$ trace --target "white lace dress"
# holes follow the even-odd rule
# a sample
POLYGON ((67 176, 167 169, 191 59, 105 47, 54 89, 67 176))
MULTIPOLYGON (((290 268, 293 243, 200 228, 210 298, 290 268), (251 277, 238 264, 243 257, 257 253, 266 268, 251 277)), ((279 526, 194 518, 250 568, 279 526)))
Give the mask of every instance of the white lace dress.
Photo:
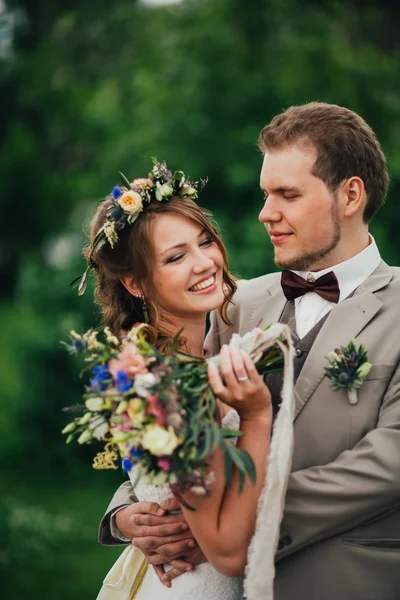
MULTIPOLYGON (((161 583, 152 567, 148 567, 140 587, 136 591, 134 572, 139 572, 137 553, 133 547, 129 546, 124 551, 105 579, 103 587, 96 600, 150 600, 241 600, 243 596, 243 578, 234 578, 225 576, 216 571, 208 562, 196 566, 194 570, 183 574, 173 580, 170 589, 161 583)), ((134 489, 136 495, 139 501, 149 501, 161 503, 173 497, 168 485, 154 486, 139 480, 134 489)), ((239 417, 235 410, 231 410, 222 418, 222 426, 225 428, 238 430, 240 423, 239 417)), ((133 468, 129 474, 133 485, 135 481, 135 473, 133 468)))
MULTIPOLYGON (((138 592, 135 597, 136 600, 240 600, 243 594, 241 578, 230 578, 219 573, 208 563, 197 565, 194 571, 185 573, 173 580, 170 589, 161 584, 153 568, 149 568, 138 592)), ((161 503, 173 497, 168 486, 153 486, 139 481, 134 490, 139 501, 153 501, 161 503)), ((239 415, 231 409, 222 420, 222 427, 232 429, 239 429, 239 415)), ((135 481, 133 473, 130 480, 135 481)))

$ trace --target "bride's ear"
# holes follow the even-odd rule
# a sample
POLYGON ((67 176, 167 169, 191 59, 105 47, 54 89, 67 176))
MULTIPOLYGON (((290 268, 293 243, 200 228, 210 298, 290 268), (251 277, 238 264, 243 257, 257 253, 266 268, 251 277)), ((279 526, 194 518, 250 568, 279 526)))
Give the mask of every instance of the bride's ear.
POLYGON ((141 294, 140 290, 135 281, 132 277, 126 276, 120 278, 120 280, 122 284, 131 295, 136 297, 141 296, 141 294))

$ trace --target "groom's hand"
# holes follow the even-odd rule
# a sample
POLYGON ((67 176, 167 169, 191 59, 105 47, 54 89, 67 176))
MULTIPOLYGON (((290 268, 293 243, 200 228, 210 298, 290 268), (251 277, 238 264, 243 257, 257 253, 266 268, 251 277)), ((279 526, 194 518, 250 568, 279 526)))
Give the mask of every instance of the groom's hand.
MULTIPOLYGON (((169 565, 170 564, 173 568, 169 570, 165 571, 163 566, 154 566, 155 570, 161 582, 169 588, 172 580, 178 577, 183 574, 184 570, 180 569, 177 561, 170 561, 169 565)), ((193 570, 195 566, 208 561, 199 546, 197 546, 194 548, 184 556, 181 557, 181 559, 189 564, 191 568, 187 567, 185 571, 193 570)))
MULTIPOLYGON (((130 532, 134 532, 132 544, 143 551, 146 555, 150 564, 156 565, 169 563, 173 560, 178 560, 192 550, 197 545, 181 511, 180 505, 174 498, 161 505, 154 503, 138 503, 134 506, 143 505, 141 509, 134 512, 130 517, 134 524, 130 532)), ((181 564, 183 568, 188 565, 181 564)))
POLYGON ((127 538, 131 540, 137 537, 141 538, 156 537, 167 537, 187 531, 188 527, 184 519, 182 514, 172 515, 167 515, 167 510, 163 508, 158 504, 154 502, 137 502, 126 507, 117 512, 115 516, 115 522, 120 532, 127 538))
POLYGON ((146 556, 148 563, 152 564, 159 578, 169 588, 172 580, 184 572, 192 570, 196 565, 207 561, 197 544, 182 514, 180 504, 173 498, 160 506, 154 503, 136 503, 136 505, 146 505, 129 516, 135 522, 135 534, 132 541, 133 545, 141 549, 146 556), (175 568, 165 573, 163 565, 169 564, 175 568), (164 515, 160 515, 160 508, 164 515))

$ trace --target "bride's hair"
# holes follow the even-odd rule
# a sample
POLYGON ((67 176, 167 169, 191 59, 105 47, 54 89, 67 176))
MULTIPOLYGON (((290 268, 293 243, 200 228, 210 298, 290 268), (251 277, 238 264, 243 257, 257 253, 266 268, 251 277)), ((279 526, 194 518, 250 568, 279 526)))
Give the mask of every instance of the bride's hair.
POLYGON ((96 250, 94 242, 96 235, 107 220, 107 214, 113 206, 111 198, 107 198, 99 205, 90 225, 89 242, 83 253, 93 268, 96 277, 95 300, 101 307, 104 324, 109 327, 115 335, 119 336, 137 324, 145 322, 144 301, 147 308, 149 323, 146 329, 149 341, 154 344, 162 351, 171 341, 171 337, 162 328, 160 321, 159 305, 153 279, 153 271, 154 251, 151 239, 151 222, 158 214, 171 214, 183 216, 197 224, 214 240, 221 252, 224 260, 223 269, 223 286, 224 300, 218 311, 222 319, 227 325, 231 324, 227 315, 227 310, 236 289, 235 280, 228 270, 227 253, 217 228, 211 219, 212 213, 200 207, 190 198, 173 196, 168 202, 153 200, 145 204, 143 211, 133 225, 125 228, 118 232, 118 241, 113 248, 107 243, 96 250), (132 277, 143 298, 131 295, 120 281, 125 276, 132 277))

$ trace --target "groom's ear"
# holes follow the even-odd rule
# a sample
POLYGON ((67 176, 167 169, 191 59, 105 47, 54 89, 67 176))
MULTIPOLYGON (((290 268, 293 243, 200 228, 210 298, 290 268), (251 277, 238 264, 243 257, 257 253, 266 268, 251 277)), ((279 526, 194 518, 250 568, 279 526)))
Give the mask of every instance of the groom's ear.
POLYGON ((136 296, 141 296, 141 294, 140 290, 135 281, 132 277, 126 276, 120 278, 121 283, 127 290, 131 295, 136 296))
POLYGON ((354 216, 357 212, 363 213, 364 207, 366 200, 365 188, 363 180, 360 178, 355 176, 350 178, 342 186, 344 216, 349 218, 354 216))

